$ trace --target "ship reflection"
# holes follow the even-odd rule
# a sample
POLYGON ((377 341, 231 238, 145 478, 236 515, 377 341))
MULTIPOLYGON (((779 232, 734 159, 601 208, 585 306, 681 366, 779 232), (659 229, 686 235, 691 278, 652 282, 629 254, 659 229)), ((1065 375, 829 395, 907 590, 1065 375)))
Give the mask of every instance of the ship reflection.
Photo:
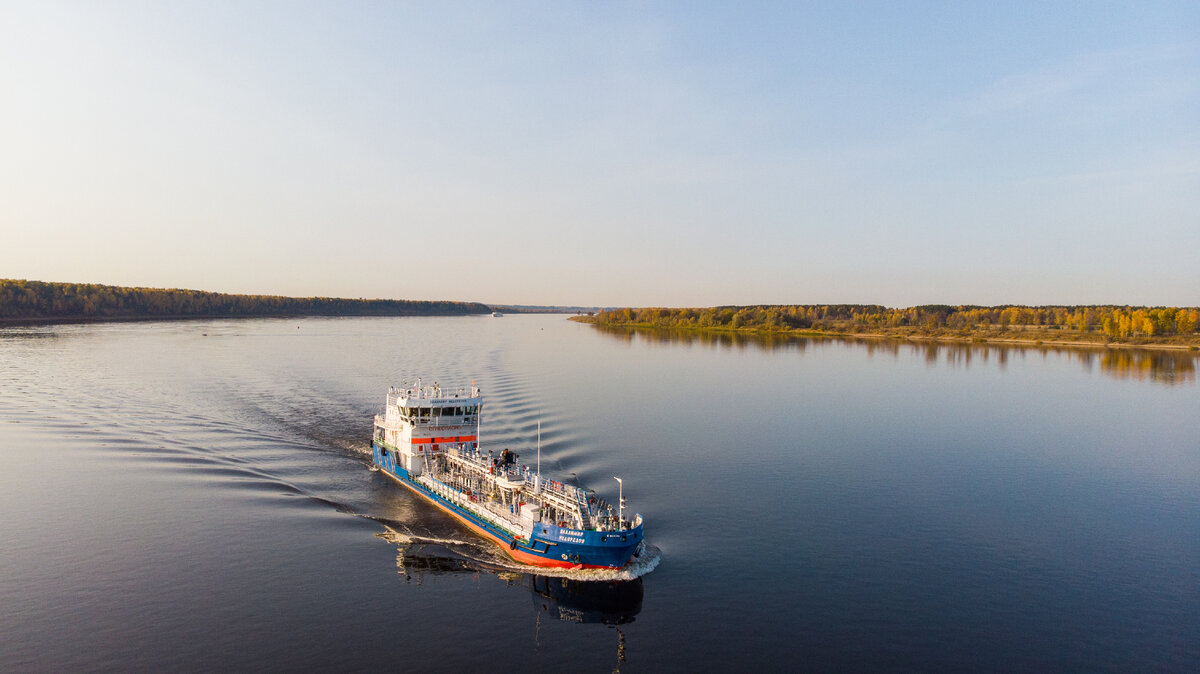
POLYGON ((529 580, 534 603, 539 609, 564 622, 593 623, 620 625, 632 622, 641 609, 643 592, 642 578, 623 581, 583 581, 565 578, 521 574, 529 580))
POLYGON ((531 598, 539 613, 564 622, 621 625, 633 622, 642 607, 643 587, 641 578, 620 581, 586 580, 523 573, 502 567, 495 567, 459 556, 437 544, 412 544, 399 546, 397 554, 397 568, 408 582, 421 583, 426 575, 490 573, 511 586, 520 586, 531 592, 531 598))

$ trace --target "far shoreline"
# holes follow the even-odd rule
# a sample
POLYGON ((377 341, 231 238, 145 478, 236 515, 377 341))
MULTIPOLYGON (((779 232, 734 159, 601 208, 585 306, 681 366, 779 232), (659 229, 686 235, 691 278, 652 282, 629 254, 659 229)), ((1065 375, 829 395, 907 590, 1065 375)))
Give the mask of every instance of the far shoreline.
POLYGON ((1200 344, 1153 342, 1136 343, 1124 342, 1107 342, 1067 339, 1061 340, 1045 335, 1038 338, 1023 338, 997 335, 989 337, 985 334, 963 335, 933 335, 913 333, 902 334, 847 332, 808 329, 778 330, 768 330, 753 328, 704 327, 690 326, 663 326, 646 323, 619 323, 599 324, 590 316, 573 316, 567 319, 605 329, 635 329, 657 331, 683 331, 700 334, 723 334, 757 336, 843 338, 864 340, 988 346, 1059 347, 1073 349, 1105 350, 1110 349, 1145 350, 1164 350, 1188 352, 1200 352, 1200 344))
POLYGON ((359 318, 399 318, 491 316, 486 313, 475 313, 455 314, 397 314, 393 315, 379 314, 245 314, 223 315, 181 315, 147 316, 35 317, 0 317, 0 327, 15 327, 29 325, 85 324, 100 323, 143 322, 163 321, 168 322, 177 322, 212 320, 279 319, 301 319, 320 318, 324 319, 359 318))

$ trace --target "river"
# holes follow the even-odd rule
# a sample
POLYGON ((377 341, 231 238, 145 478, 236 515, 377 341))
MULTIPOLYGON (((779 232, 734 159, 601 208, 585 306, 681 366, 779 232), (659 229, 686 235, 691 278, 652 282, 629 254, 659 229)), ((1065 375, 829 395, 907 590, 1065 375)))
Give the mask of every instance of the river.
POLYGON ((0 670, 485 670, 576 671, 949 670, 1195 670, 1200 663, 1200 407, 1195 354, 798 339, 757 339, 598 329, 552 315, 442 318, 255 319, 0 327, 0 670), (370 427, 388 388, 419 378, 448 385, 479 384, 485 397, 482 443, 532 459, 540 421, 543 472, 590 486, 615 503, 619 475, 630 509, 643 513, 652 554, 638 568, 619 577, 532 574, 508 564, 498 551, 370 467, 370 427))

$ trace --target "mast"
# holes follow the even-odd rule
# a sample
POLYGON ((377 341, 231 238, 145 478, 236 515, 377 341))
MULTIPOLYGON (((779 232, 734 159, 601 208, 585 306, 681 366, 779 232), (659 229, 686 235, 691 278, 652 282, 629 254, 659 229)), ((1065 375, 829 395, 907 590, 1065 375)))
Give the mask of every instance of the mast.
MULTIPOLYGON (((481 427, 482 405, 482 401, 476 406, 476 430, 475 451, 481 451, 482 447, 481 440, 481 427)), ((476 384, 476 380, 472 379, 471 386, 472 384, 471 395, 474 398, 479 397, 479 390, 476 384)))
POLYGON ((623 496, 623 479, 614 476, 614 478, 619 484, 619 522, 621 527, 624 527, 623 512, 624 501, 623 496))

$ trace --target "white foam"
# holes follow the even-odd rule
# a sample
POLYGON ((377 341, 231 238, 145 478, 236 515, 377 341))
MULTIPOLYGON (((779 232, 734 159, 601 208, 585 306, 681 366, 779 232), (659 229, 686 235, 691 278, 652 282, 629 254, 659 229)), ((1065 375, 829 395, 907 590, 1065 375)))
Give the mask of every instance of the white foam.
POLYGON ((378 537, 390 543, 398 545, 425 544, 435 544, 460 546, 467 545, 471 545, 471 542, 453 539, 444 539, 429 537, 424 537, 409 533, 402 533, 384 524, 386 531, 375 534, 378 537))

